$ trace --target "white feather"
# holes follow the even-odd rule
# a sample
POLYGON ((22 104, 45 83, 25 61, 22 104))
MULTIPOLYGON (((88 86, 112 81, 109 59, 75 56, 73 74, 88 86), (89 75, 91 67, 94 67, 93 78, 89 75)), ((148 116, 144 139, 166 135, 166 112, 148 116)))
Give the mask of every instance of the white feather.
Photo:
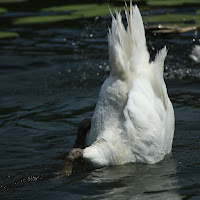
POLYGON ((166 86, 163 79, 163 68, 164 62, 167 52, 165 47, 157 54, 154 62, 149 63, 149 54, 147 50, 145 34, 143 23, 140 13, 137 7, 131 5, 130 12, 125 7, 125 12, 128 25, 127 31, 122 22, 120 13, 116 13, 116 18, 112 17, 112 26, 108 36, 109 49, 110 69, 110 75, 103 84, 99 95, 99 99, 92 118, 91 128, 88 139, 88 147, 83 152, 83 157, 96 166, 118 165, 130 162, 155 163, 163 159, 164 156, 171 151, 174 131, 174 115, 173 108, 168 96, 166 86))

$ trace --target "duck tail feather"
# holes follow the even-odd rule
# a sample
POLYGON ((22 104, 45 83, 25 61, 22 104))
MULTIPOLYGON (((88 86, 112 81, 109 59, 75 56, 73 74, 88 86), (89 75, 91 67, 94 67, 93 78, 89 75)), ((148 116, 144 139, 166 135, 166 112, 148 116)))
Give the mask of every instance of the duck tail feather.
POLYGON ((125 9, 125 14, 127 22, 127 28, 126 30, 122 21, 122 17, 120 13, 116 12, 115 18, 112 14, 112 24, 111 29, 109 29, 108 37, 109 45, 109 49, 110 69, 112 75, 116 75, 120 78, 127 78, 127 75, 130 75, 130 72, 134 72, 138 70, 136 69, 141 67, 141 65, 146 66, 144 64, 149 62, 149 54, 147 50, 145 34, 144 27, 141 15, 139 10, 137 6, 132 6, 132 1, 130 4, 130 11, 126 4, 125 9))

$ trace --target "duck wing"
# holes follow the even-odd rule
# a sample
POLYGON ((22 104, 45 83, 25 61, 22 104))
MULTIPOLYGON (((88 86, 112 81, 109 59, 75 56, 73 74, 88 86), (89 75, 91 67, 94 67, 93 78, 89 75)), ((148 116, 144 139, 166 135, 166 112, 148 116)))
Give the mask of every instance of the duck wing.
POLYGON ((164 82, 163 75, 163 69, 164 61, 167 53, 166 46, 159 52, 158 52, 154 61, 146 66, 146 68, 135 76, 135 77, 132 81, 132 86, 128 96, 127 106, 124 108, 125 124, 124 122, 125 130, 125 137, 126 143, 130 143, 132 153, 136 156, 137 162, 150 163, 155 163, 163 159, 164 156, 171 151, 171 149, 174 131, 174 115, 173 108, 168 96, 166 86, 164 82))

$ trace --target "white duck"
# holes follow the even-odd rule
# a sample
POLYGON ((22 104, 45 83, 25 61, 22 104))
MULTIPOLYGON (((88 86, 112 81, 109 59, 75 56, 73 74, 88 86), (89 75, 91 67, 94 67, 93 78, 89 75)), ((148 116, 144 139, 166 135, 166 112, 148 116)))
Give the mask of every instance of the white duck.
POLYGON ((190 58, 196 63, 200 63, 200 45, 195 45, 192 50, 191 55, 190 53, 190 58))
POLYGON ((72 169, 72 164, 76 158, 81 157, 91 163, 96 167, 115 165, 121 165, 125 163, 145 163, 152 164, 158 162, 163 159, 165 155, 171 152, 174 132, 174 113, 172 104, 168 96, 166 87, 163 77, 163 66, 167 51, 165 46, 156 56, 154 62, 149 63, 149 54, 147 50, 146 41, 143 23, 138 7, 131 5, 130 10, 126 7, 125 12, 128 25, 126 30, 123 24, 120 13, 116 13, 116 18, 112 15, 112 26, 109 30, 108 38, 109 48, 110 70, 110 75, 103 84, 99 95, 99 99, 94 112, 91 122, 90 130, 87 142, 88 147, 84 149, 73 149, 68 156, 64 171, 69 174, 72 169))

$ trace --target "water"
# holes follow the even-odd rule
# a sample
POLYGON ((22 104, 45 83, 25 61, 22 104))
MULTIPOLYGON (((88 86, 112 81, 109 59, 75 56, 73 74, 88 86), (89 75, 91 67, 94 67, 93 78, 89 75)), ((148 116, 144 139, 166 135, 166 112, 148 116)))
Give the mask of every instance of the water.
MULTIPOLYGON (((165 77, 168 88, 168 92, 174 106, 176 119, 176 127, 172 154, 167 156, 163 161, 154 165, 128 164, 121 166, 107 167, 99 169, 90 169, 83 165, 77 167, 75 173, 70 177, 57 178, 67 151, 72 148, 76 135, 77 128, 82 119, 92 116, 98 98, 98 94, 102 83, 109 74, 107 46, 107 29, 111 21, 110 17, 99 17, 63 23, 31 26, 10 26, 9 21, 13 18, 28 13, 17 4, 16 10, 10 5, 11 11, 0 16, 3 29, 20 32, 20 37, 13 39, 6 39, 0 40, 0 58, 1 62, 0 69, 0 156, 0 199, 7 199, 129 199, 200 199, 200 124, 200 65, 192 62, 189 57, 193 45, 198 42, 198 36, 192 32, 180 35, 174 35, 167 37, 160 37, 147 35, 148 46, 153 58, 157 50, 166 45, 169 49, 165 65, 165 77)), ((32 10, 36 10, 35 6, 32 10)))

